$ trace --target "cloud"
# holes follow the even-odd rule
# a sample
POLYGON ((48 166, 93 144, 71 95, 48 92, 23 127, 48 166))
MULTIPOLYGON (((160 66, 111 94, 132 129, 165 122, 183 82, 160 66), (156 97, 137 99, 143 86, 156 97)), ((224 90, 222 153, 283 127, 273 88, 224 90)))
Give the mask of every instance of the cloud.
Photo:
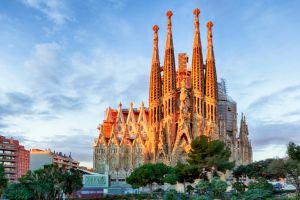
POLYGON ((249 105, 248 109, 254 109, 262 107, 275 101, 279 98, 285 97, 285 95, 292 93, 299 92, 300 90, 300 85, 292 85, 294 86, 289 86, 268 95, 263 96, 259 98, 253 102, 249 105))
POLYGON ((104 6, 109 6, 115 9, 121 9, 126 5, 126 1, 128 0, 104 0, 101 2, 105 5, 102 6, 106 7, 104 6))
POLYGON ((72 154, 72 156, 75 160, 86 163, 91 163, 93 154, 92 147, 94 139, 94 137, 87 133, 91 131, 89 131, 77 129, 71 129, 67 132, 69 133, 54 134, 50 137, 45 138, 43 139, 28 141, 27 144, 32 148, 38 148, 42 149, 45 147, 50 148, 52 151, 61 152, 64 154, 69 155, 70 151, 72 154))
POLYGON ((295 121, 297 122, 279 123, 261 123, 251 127, 251 135, 253 148, 257 150, 265 148, 270 145, 284 145, 288 144, 288 142, 292 141, 296 143, 300 143, 300 137, 299 139, 300 131, 300 121, 295 121))
POLYGON ((65 22, 74 20, 74 18, 71 14, 64 1, 58 0, 22 0, 23 3, 29 7, 33 8, 41 12, 50 20, 57 25, 63 25, 65 22))
POLYGON ((36 44, 34 50, 32 54, 25 62, 25 66, 33 73, 34 81, 37 81, 43 88, 53 86, 51 87, 56 87, 60 85, 64 79, 64 78, 68 73, 69 67, 65 62, 63 58, 63 53, 62 46, 55 42, 50 43, 46 43, 36 44))
POLYGON ((54 95, 56 96, 51 96, 47 98, 48 103, 50 104, 50 108, 52 108, 52 110, 59 110, 57 111, 65 110, 69 110, 82 109, 83 105, 83 98, 79 97, 75 97, 62 95, 54 95))
POLYGON ((300 120, 299 116, 294 113, 295 111, 300 109, 298 97, 300 93, 300 84, 295 84, 297 85, 292 85, 281 89, 266 95, 260 97, 253 101, 247 108, 247 113, 254 113, 256 114, 252 116, 252 120, 257 122, 268 121, 279 121, 284 122, 291 121, 300 120), (280 110, 280 112, 273 112, 277 110, 280 110))
MULTIPOLYGON (((20 92, 11 92, 5 94, 5 100, 4 102, 0 104, 0 117, 14 116, 18 115, 25 115, 30 114, 33 112, 33 108, 35 100, 30 96, 20 92)), ((0 119, 1 121, 1 117, 0 119)))

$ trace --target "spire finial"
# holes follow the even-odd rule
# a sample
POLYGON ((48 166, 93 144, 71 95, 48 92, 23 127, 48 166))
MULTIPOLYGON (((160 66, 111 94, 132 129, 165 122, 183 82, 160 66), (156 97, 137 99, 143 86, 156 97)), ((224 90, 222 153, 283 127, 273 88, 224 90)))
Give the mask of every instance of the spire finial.
MULTIPOLYGON (((213 25, 212 21, 209 21, 207 24, 208 32, 207 36, 208 40, 208 48, 211 48, 212 51, 212 44, 213 46, 212 41, 212 36, 213 38, 212 33, 212 29, 213 25)), ((213 52, 211 52, 212 54, 211 56, 213 57, 213 52)))
POLYGON ((207 27, 208 29, 212 29, 213 25, 213 23, 214 22, 210 21, 207 23, 207 27))
POLYGON ((166 14, 166 15, 168 18, 168 25, 167 23, 168 27, 168 32, 171 32, 171 26, 172 26, 171 22, 171 18, 173 14, 171 10, 168 10, 166 14))
POLYGON ((153 27, 153 31, 156 33, 157 33, 159 29, 158 25, 154 25, 153 27))
POLYGON ((173 14, 171 10, 168 10, 166 14, 166 15, 168 18, 169 20, 173 14))
POLYGON ((144 101, 142 101, 141 106, 142 107, 144 107, 144 101))
POLYGON ((156 25, 153 26, 154 36, 154 48, 158 49, 158 34, 157 34, 159 29, 160 28, 156 25))
POLYGON ((130 108, 134 107, 133 106, 133 102, 131 100, 130 102, 130 108))
POLYGON ((153 29, 154 33, 153 44, 154 42, 153 50, 152 61, 152 65, 157 62, 158 63, 159 63, 159 59, 158 46, 158 33, 157 35, 159 28, 157 25, 154 25, 152 29, 153 29))
POLYGON ((193 13, 194 13, 195 17, 194 23, 196 31, 199 31, 199 18, 200 10, 197 8, 196 8, 193 13))
POLYGON ((197 7, 196 9, 194 9, 193 13, 197 18, 199 16, 200 12, 200 11, 197 7))
POLYGON ((121 109, 122 105, 121 100, 119 103, 119 106, 121 109))

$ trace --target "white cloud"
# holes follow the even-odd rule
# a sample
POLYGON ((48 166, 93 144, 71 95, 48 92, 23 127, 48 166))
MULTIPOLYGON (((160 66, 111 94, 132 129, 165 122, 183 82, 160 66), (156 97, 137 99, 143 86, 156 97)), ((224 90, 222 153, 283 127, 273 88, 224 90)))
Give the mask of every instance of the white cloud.
POLYGON ((63 25, 65 22, 74 20, 74 17, 71 15, 69 10, 64 2, 65 1, 57 0, 22 0, 24 4, 25 4, 30 7, 38 10, 47 16, 47 18, 54 22, 57 25, 63 25))

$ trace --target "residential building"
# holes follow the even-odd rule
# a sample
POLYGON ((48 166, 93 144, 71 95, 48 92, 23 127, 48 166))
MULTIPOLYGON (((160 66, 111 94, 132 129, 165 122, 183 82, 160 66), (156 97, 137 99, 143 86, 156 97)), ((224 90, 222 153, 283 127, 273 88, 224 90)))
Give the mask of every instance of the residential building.
POLYGON ((53 153, 49 148, 48 150, 32 149, 30 151, 30 170, 36 170, 41 168, 45 165, 53 164, 57 164, 60 167, 68 169, 73 168, 79 168, 79 162, 73 159, 71 155, 71 154, 68 156, 64 154, 61 153, 63 152, 57 152, 53 151, 53 153))
POLYGON ((29 151, 24 148, 24 146, 20 145, 18 140, 16 140, 12 138, 7 138, 3 136, 0 136, 0 164, 3 164, 4 166, 5 173, 10 182, 14 182, 23 175, 25 175, 27 171, 28 169, 29 171, 29 151))

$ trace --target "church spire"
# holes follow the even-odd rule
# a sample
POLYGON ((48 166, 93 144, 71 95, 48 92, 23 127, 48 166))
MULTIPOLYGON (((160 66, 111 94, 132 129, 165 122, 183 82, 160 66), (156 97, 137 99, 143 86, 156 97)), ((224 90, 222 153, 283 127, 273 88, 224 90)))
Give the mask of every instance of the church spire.
POLYGON ((159 27, 156 25, 153 26, 154 36, 154 42, 153 49, 152 62, 150 78, 149 98, 150 118, 150 124, 155 123, 160 121, 161 113, 161 108, 160 108, 162 92, 161 83, 160 63, 159 59, 158 40, 158 33, 159 27))
POLYGON ((159 27, 156 25, 154 25, 153 28, 154 33, 153 46, 152 61, 152 66, 156 64, 159 64, 159 57, 158 42, 158 33, 159 27))
POLYGON ((172 27, 171 18, 173 14, 172 11, 168 10, 166 14, 167 18, 168 16, 167 27, 167 36, 166 45, 166 49, 173 49, 173 45, 172 32, 172 27))
POLYGON ((164 60, 164 64, 163 69, 164 73, 163 78, 163 86, 164 106, 164 115, 172 114, 175 113, 175 102, 174 93, 176 85, 176 75, 175 64, 174 51, 172 35, 172 27, 171 18, 173 14, 169 9, 166 14, 168 18, 167 25, 167 34, 165 51, 164 60))
POLYGON ((197 7, 193 12, 195 16, 194 24, 195 28, 194 33, 193 50, 192 59, 192 86, 194 94, 194 112, 198 114, 203 114, 204 107, 203 103, 204 95, 204 69, 203 64, 202 47, 200 38, 199 21, 199 17, 200 11, 197 7))
POLYGON ((207 43, 208 41, 207 46, 207 61, 209 61, 213 62, 213 66, 214 64, 214 60, 215 62, 214 56, 213 45, 212 36, 213 38, 212 34, 212 30, 213 24, 210 20, 207 24, 208 31, 207 38, 208 39, 207 43))
POLYGON ((207 48, 206 67, 206 75, 205 79, 206 89, 206 97, 212 98, 213 100, 217 101, 217 77, 215 63, 213 47, 212 38, 212 30, 213 24, 210 20, 207 24, 208 32, 207 38, 208 40, 207 48))
MULTIPOLYGON (((207 47, 206 63, 205 80, 206 109, 206 116, 208 128, 208 130, 217 130, 218 126, 218 89, 217 76, 215 64, 215 63, 212 40, 212 30, 213 24, 210 20, 207 24, 208 31, 207 40, 208 40, 207 47)), ((210 137, 214 138, 218 138, 217 134, 214 135, 216 136, 211 135, 210 137)), ((216 131, 209 131, 208 134, 216 133, 216 131)))

